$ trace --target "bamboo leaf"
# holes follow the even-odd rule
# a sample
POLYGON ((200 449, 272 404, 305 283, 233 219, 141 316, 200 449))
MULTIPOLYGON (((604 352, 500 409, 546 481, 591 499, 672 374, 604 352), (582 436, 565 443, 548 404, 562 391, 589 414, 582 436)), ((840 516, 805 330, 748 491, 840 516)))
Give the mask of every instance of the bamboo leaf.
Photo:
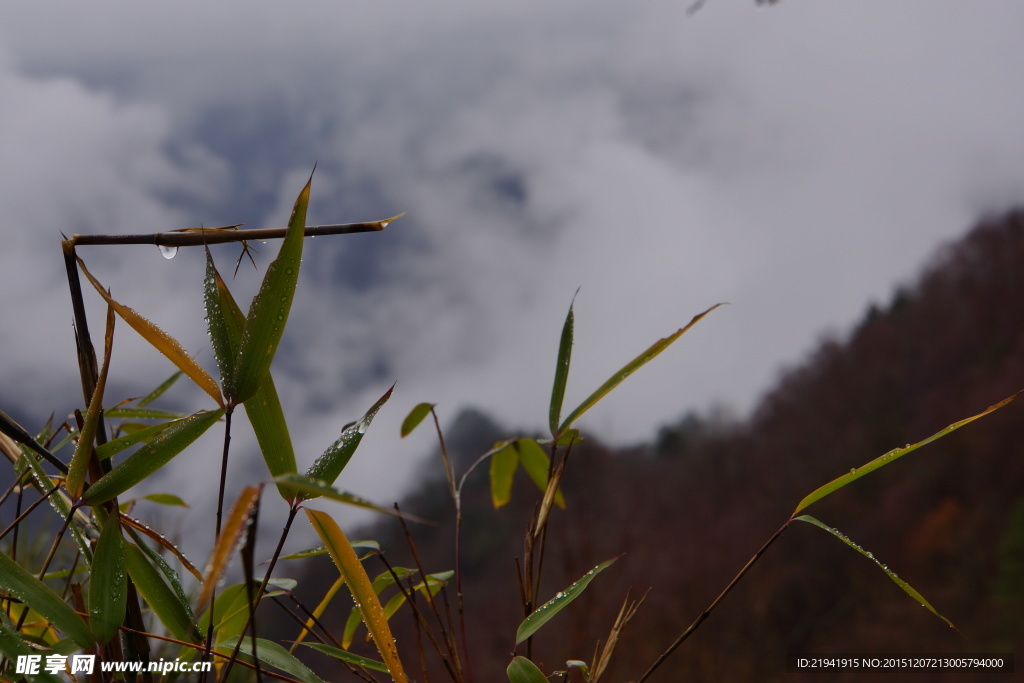
POLYGON ((407 683, 408 679, 398 656, 397 648, 378 598, 366 573, 359 559, 342 530, 330 516, 323 512, 306 508, 305 511, 312 525, 327 548, 361 611, 368 630, 378 649, 395 683, 407 683))
POLYGON ((507 668, 507 673, 510 683, 548 683, 548 679, 544 675, 542 671, 531 661, 525 657, 521 656, 515 656, 507 668))
POLYGON ((516 638, 516 644, 523 642, 531 636, 552 618, 565 608, 583 592, 596 575, 615 562, 619 558, 613 558, 598 565, 588 572, 578 580, 563 590, 558 592, 553 598, 538 608, 523 621, 517 629, 516 638))
POLYGON ((818 527, 828 532, 838 538, 847 545, 872 561, 895 583, 906 593, 919 604, 924 607, 956 631, 954 624, 936 610, 922 595, 906 582, 900 578, 886 565, 881 562, 870 552, 866 551, 859 545, 837 530, 823 523, 810 515, 805 515, 794 518, 794 521, 802 521, 818 527))
POLYGON ((280 487, 291 492, 298 492, 304 499, 314 498, 322 496, 331 500, 371 510, 383 514, 421 522, 426 521, 406 513, 400 513, 393 509, 377 505, 357 495, 336 489, 306 475, 289 474, 273 478, 275 483, 280 487))
POLYGON ((232 340, 228 329, 230 312, 225 310, 224 297, 221 290, 226 290, 226 286, 215 266, 209 248, 205 247, 206 271, 204 282, 204 300, 207 326, 217 364, 221 377, 221 385, 226 398, 230 403, 235 400, 234 376, 235 372, 234 364, 238 350, 239 339, 232 340))
MULTIPOLYGON (((271 373, 269 369, 260 382, 254 395, 243 404, 248 419, 256 436, 265 462, 272 477, 298 472, 292 441, 271 373)), ((216 281, 228 337, 233 348, 237 348, 241 343, 246 318, 218 273, 216 281)), ((290 493, 279 486, 279 494, 290 503, 294 500, 290 493)))
POLYGON ((560 425, 554 437, 559 438, 582 415, 627 378, 637 370, 657 356, 710 312, 723 304, 716 304, 693 318, 688 324, 671 335, 659 340, 613 375, 577 407, 560 425))
POLYGON ((77 258, 78 263, 84 274, 108 304, 114 308, 118 315, 155 348, 179 368, 216 401, 219 406, 224 405, 219 386, 214 378, 192 359, 180 344, 172 337, 160 328, 134 310, 115 301, 89 272, 81 258, 77 258))
POLYGON ((175 638, 193 643, 199 643, 202 639, 201 632, 194 620, 190 609, 167 583, 159 570, 150 563, 145 553, 137 546, 131 543, 124 542, 126 568, 137 590, 159 619, 162 624, 175 638))
POLYGON ((401 437, 404 438, 410 434, 422 421, 431 411, 437 405, 429 403, 421 403, 412 409, 401 425, 401 437))
MULTIPOLYGON (((180 581, 179 575, 167 562, 162 556, 146 543, 144 543, 131 525, 125 523, 125 528, 135 542, 136 547, 140 549, 154 567, 158 569, 171 589, 178 602, 183 608, 189 623, 198 624, 194 617, 189 600, 180 581)), ((127 517, 122 514, 122 522, 126 522, 127 517)), ((186 560, 186 568, 190 566, 186 560)), ((180 551, 178 551, 179 559, 181 556, 180 551)))
MULTIPOLYGON (((313 464, 306 473, 307 477, 324 482, 328 486, 332 485, 351 458, 377 412, 390 397, 394 388, 393 384, 388 390, 366 413, 359 421, 347 425, 343 430, 339 439, 326 450, 313 464)), ((316 496, 308 495, 302 497, 307 500, 316 496)))
POLYGON ((134 453, 90 486, 83 497, 88 505, 97 505, 103 503, 117 496, 143 480, 159 469, 197 439, 224 414, 224 408, 211 411, 202 411, 168 427, 159 437, 134 453))
POLYGON ((197 604, 201 606, 206 605, 213 591, 229 564, 232 557, 237 551, 254 513, 262 490, 262 486, 246 486, 236 500, 221 530, 206 567, 202 593, 197 604))
MULTIPOLYGON (((415 585, 412 589, 426 595, 435 596, 454 576, 454 570, 447 571, 428 575, 426 580, 415 585)), ((400 592, 392 596, 384 608, 386 618, 390 620, 393 615, 405 604, 407 600, 405 592, 400 592)))
MULTIPOLYGON (((243 404, 248 419, 251 424, 268 470, 273 477, 297 473, 297 464, 292 443, 283 410, 270 372, 268 371, 254 395, 243 404)), ((278 488, 282 497, 291 502, 284 490, 278 488)))
POLYGON ((574 318, 573 307, 575 295, 564 322, 561 335, 549 411, 549 425, 552 435, 559 433, 559 423, 569 371, 574 332, 574 318))
POLYGON ((177 578, 177 572, 170 568, 163 559, 161 555, 151 550, 148 544, 143 543, 136 532, 145 535, 178 559, 182 566, 201 583, 202 575, 180 549, 164 536, 148 526, 126 514, 121 513, 121 522, 135 541, 162 570, 174 588, 184 596, 184 591, 180 590, 180 583, 177 578))
MULTIPOLYGON (((544 492, 548 485, 550 466, 550 458, 538 442, 532 439, 518 439, 514 444, 519 456, 520 461, 523 467, 539 489, 544 492)), ((554 496, 554 501, 560 508, 564 509, 566 505, 564 495, 559 487, 554 496)))
MULTIPOLYGON (((404 579, 416 573, 417 571, 402 567, 395 567, 390 571, 385 571, 375 577, 371 583, 374 593, 379 596, 383 590, 395 583, 395 575, 400 579, 404 579)), ((362 622, 361 612, 358 607, 352 607, 343 631, 341 644, 346 650, 350 647, 357 629, 362 622)), ((385 619, 389 620, 394 613, 394 609, 389 610, 394 602, 395 598, 403 594, 399 594, 392 598, 384 608, 385 619)))
POLYGON ((151 441, 169 427, 188 418, 183 417, 176 420, 146 427, 100 445, 95 448, 96 455, 101 461, 106 460, 138 443, 151 441))
MULTIPOLYGON (((437 573, 427 574, 427 582, 421 582, 412 589, 426 595, 435 596, 454 576, 456 571, 442 571, 437 573)), ((341 637, 341 645, 346 648, 350 646, 355 636, 355 631, 362 622, 358 608, 352 608, 341 637)), ((402 591, 394 594, 384 607, 384 618, 389 621, 406 601, 406 593, 402 591)), ((374 589, 378 595, 386 588, 394 583, 394 579, 386 571, 383 575, 389 580, 378 585, 378 581, 374 580, 374 589)), ((401 575, 401 579, 414 572, 407 569, 405 574, 401 575)), ((394 567, 396 571, 402 567, 394 567)))
POLYGON ((317 643, 303 643, 303 645, 312 648, 337 659, 341 660, 370 671, 374 671, 384 673, 388 672, 387 666, 382 662, 359 656, 343 650, 325 644, 317 643))
MULTIPOLYGON (((61 490, 57 490, 46 499, 50 505, 58 514, 62 520, 67 520, 73 513, 76 521, 68 526, 81 554, 90 562, 93 556, 91 546, 82 529, 90 522, 82 510, 76 509, 72 513, 72 504, 67 495, 61 490)), ((54 486, 54 482, 42 467, 41 463, 34 456, 24 453, 16 467, 19 471, 24 464, 31 470, 33 479, 41 491, 48 491, 54 486)))
MULTIPOLYGON (((276 642, 258 638, 256 642, 256 657, 262 662, 293 676, 303 683, 324 683, 316 674, 303 664, 293 655, 276 642)), ((240 651, 253 657, 253 640, 250 636, 241 640, 240 651)), ((237 636, 217 644, 218 648, 233 649, 240 640, 237 636)))
POLYGON ((793 515, 858 479, 892 462, 906 454, 935 441, 962 427, 1007 405, 1017 398, 1023 392, 1019 392, 989 407, 985 411, 952 424, 927 438, 916 443, 892 450, 820 487, 801 500, 794 511, 793 515))
POLYGON ((90 626, 93 634, 99 644, 106 644, 117 635, 120 626, 124 619, 127 603, 127 588, 125 578, 125 556, 120 524, 120 516, 116 513, 108 516, 95 549, 91 570, 89 593, 90 626))
POLYGON ((493 452, 490 457, 490 481, 493 506, 498 509, 510 501, 514 476, 519 464, 519 456, 512 442, 506 442, 503 447, 493 452))
POLYGON ((251 304, 234 366, 236 399, 239 403, 248 400, 256 391, 263 377, 268 371, 282 336, 296 288, 301 261, 307 209, 312 175, 295 202, 285 237, 275 260, 269 265, 260 289, 251 304))
POLYGON ((153 493, 143 497, 143 499, 162 505, 171 506, 188 507, 187 503, 179 497, 173 494, 165 493, 153 493))
POLYGON ((118 406, 105 410, 105 416, 111 419, 126 418, 158 419, 173 420, 184 418, 186 415, 179 412, 143 407, 133 407, 118 406))
POLYGON ((83 619, 49 587, 30 574, 20 565, 4 553, 0 553, 0 584, 9 595, 21 601, 47 619, 55 628, 74 640, 81 647, 88 648, 93 645, 94 639, 90 630, 83 619))
MULTIPOLYGON (((237 637, 241 635, 249 616, 249 607, 248 596, 245 583, 231 585, 219 592, 214 603, 214 630, 216 642, 220 642, 232 637, 237 637)), ((203 613, 197 623, 204 624, 209 623, 209 608, 203 613)), ((278 590, 265 592, 264 599, 282 595, 284 591, 278 590)), ((253 590, 258 590, 260 582, 253 582, 253 590)))
MULTIPOLYGON (((328 554, 326 547, 321 546, 309 549, 284 556, 280 559, 284 560, 303 559, 328 554)), ((353 548, 363 548, 370 549, 376 552, 380 553, 380 546, 378 542, 371 540, 364 540, 362 541, 354 541, 350 543, 353 548)))
POLYGON ((179 370, 173 374, 152 391, 151 393, 139 400, 136 404, 137 407, 145 407, 165 393, 182 376, 183 372, 179 370))
POLYGON ((108 306, 106 323, 105 346, 104 355, 99 375, 89 403, 76 447, 70 463, 65 486, 72 499, 77 501, 81 496, 89 463, 93 456, 93 444, 102 411, 102 402, 112 350, 114 322, 114 315, 112 307, 108 306))

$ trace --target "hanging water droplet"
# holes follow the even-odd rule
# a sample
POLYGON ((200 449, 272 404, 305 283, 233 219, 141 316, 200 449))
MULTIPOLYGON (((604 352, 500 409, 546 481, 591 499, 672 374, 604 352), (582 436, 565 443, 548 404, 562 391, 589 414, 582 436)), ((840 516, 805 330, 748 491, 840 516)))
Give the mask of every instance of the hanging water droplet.
POLYGON ((173 258, 177 254, 178 250, 178 246, 171 246, 159 245, 159 249, 161 254, 164 258, 169 260, 173 258))

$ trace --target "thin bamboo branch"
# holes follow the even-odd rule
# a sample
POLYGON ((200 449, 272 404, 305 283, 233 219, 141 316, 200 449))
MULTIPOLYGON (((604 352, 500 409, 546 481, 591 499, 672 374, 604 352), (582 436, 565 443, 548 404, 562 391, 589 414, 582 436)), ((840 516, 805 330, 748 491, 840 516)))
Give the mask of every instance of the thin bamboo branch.
MULTIPOLYGON (((285 236, 287 228, 268 228, 240 230, 237 225, 203 229, 191 228, 183 230, 142 234, 112 235, 92 235, 74 234, 63 242, 65 249, 72 249, 76 246, 97 245, 143 245, 147 244, 172 247, 197 246, 255 240, 277 239, 285 236)), ((391 222, 400 216, 396 216, 388 219, 370 222, 343 224, 332 224, 306 227, 305 232, 306 237, 343 234, 351 234, 382 231, 391 222)))
POLYGON ((709 617, 711 612, 738 583, 752 566, 763 554, 782 534, 788 527, 792 519, 789 519, 751 558, 718 596, 695 620, 658 658, 644 674, 635 683, 643 683, 704 621, 709 617))

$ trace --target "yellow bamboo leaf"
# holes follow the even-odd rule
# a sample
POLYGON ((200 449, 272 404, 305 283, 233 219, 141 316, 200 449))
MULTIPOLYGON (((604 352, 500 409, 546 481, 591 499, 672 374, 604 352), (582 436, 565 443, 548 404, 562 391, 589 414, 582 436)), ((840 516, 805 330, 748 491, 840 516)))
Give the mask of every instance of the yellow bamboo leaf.
POLYGON ((219 386, 215 379, 193 359, 173 337, 133 309, 117 302, 89 272, 81 258, 77 258, 79 266, 94 287, 109 305, 113 307, 117 314, 155 348, 179 368, 216 401, 219 407, 223 407, 224 403, 219 386))
POLYGON ((201 596, 197 604, 202 608, 209 601, 212 591, 227 568, 233 555, 238 548, 241 538, 245 533, 261 492, 263 486, 247 486, 238 497, 218 537, 205 571, 206 575, 201 596))
POLYGON ((349 541, 339 526, 327 513, 306 508, 305 511, 312 525, 324 543, 350 590, 371 636, 395 683, 409 683, 398 655, 397 647, 386 618, 385 614, 370 580, 349 541))

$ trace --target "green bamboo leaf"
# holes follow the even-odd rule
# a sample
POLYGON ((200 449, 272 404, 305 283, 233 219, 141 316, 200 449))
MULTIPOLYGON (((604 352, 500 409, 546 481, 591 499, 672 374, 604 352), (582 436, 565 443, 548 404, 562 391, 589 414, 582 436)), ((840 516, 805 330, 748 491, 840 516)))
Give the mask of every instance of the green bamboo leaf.
POLYGON ((341 660, 370 671, 374 671, 384 673, 388 672, 387 666, 382 662, 359 656, 337 648, 321 643, 303 643, 303 645, 312 648, 337 659, 341 660))
POLYGON ((95 549, 91 570, 89 594, 89 623, 93 634, 100 645, 105 644, 115 637, 124 619, 127 603, 127 587, 125 579, 125 555, 119 514, 111 514, 104 525, 95 549))
MULTIPOLYGON (((416 570, 400 567, 394 567, 392 571, 385 571, 374 578, 371 584, 374 593, 379 596, 384 589, 395 583, 395 576, 404 579, 416 573, 416 570)), ((346 649, 350 647, 357 629, 362 622, 361 612, 358 607, 352 607, 343 631, 341 642, 342 647, 346 649)), ((388 607, 394 602, 394 597, 384 608, 385 619, 389 620, 395 611, 389 611, 388 607)))
MULTIPOLYGON (((260 638, 256 639, 255 655, 254 655, 253 640, 250 636, 241 640, 240 651, 251 656, 255 656, 262 662, 288 674, 294 677, 303 683, 324 683, 318 676, 278 643, 260 638)), ((216 644, 219 649, 233 650, 240 640, 237 636, 216 644)))
POLYGON ((941 614, 916 590, 898 576, 870 552, 866 551, 862 547, 840 532, 809 515, 805 515, 794 518, 794 521, 802 521, 818 527, 828 532, 838 538, 847 545, 872 561, 896 584, 913 599, 955 630, 954 624, 941 614))
MULTIPOLYGON (((394 388, 394 384, 366 413, 358 422, 351 423, 344 428, 339 439, 326 450, 323 455, 319 457, 307 471, 306 476, 312 479, 321 481, 329 486, 333 484, 341 472, 348 463, 377 412, 390 397, 394 388)), ((310 495, 302 497, 307 500, 314 497, 310 495)))
POLYGON ((95 453, 100 460, 105 460, 139 443, 148 442, 157 437, 170 426, 183 421, 188 418, 183 416, 182 418, 172 421, 146 427, 102 444, 95 449, 95 453))
POLYGON ((516 656, 507 667, 507 673, 510 683, 548 683, 548 679, 544 675, 542 671, 531 661, 525 657, 521 656, 516 656))
MULTIPOLYGON (((244 583, 231 585, 219 591, 213 604, 214 614, 213 628, 217 641, 233 636, 240 636, 248 614, 248 605, 246 587, 244 583)), ((209 607, 200 616, 196 623, 203 624, 210 624, 210 614, 209 607)))
POLYGON ((716 304, 693 318, 688 324, 671 335, 656 342, 645 351, 631 361, 617 372, 587 398, 562 422, 554 436, 558 438, 583 414, 628 377, 663 351, 709 313, 723 304, 716 304))
MULTIPOLYGON (((272 477, 297 472, 297 465, 292 442, 271 372, 268 370, 259 384, 255 394, 243 404, 248 419, 256 436, 265 462, 272 477)), ((215 278, 221 308, 224 313, 225 326, 230 344, 235 348, 239 347, 244 331, 245 317, 218 273, 215 278)), ((294 500, 287 491, 279 486, 279 494, 290 503, 294 500)))
POLYGON ((159 469, 198 438, 224 414, 223 408, 212 411, 201 411, 180 422, 169 427, 157 438, 134 453, 90 486, 83 497, 88 505, 97 505, 103 503, 117 496, 143 480, 159 469))
POLYGON ((219 386, 212 376, 196 363, 176 340, 160 328, 134 310, 115 301, 95 278, 90 274, 83 261, 78 257, 78 264, 89 281, 109 305, 134 329, 148 342, 186 374, 215 400, 219 406, 224 406, 219 386))
POLYGON ((336 489, 306 475, 288 474, 273 478, 275 483, 282 489, 301 494, 304 499, 316 498, 321 496, 342 503, 371 510, 383 514, 423 522, 424 520, 405 513, 399 513, 393 509, 377 505, 366 499, 354 494, 336 489))
POLYGON ((171 506, 190 507, 181 498, 173 494, 165 493, 155 493, 144 496, 143 499, 162 505, 171 506))
MULTIPOLYGON (((17 662, 19 657, 39 654, 25 642, 17 629, 8 616, 5 610, 0 610, 0 654, 10 662, 17 662)), ((34 675, 33 680, 42 683, 63 683, 59 677, 46 673, 45 669, 41 669, 39 673, 34 675)))
POLYGON ((437 404, 425 403, 421 403, 412 409, 401 425, 401 437, 404 438, 413 431, 432 410, 437 404))
MULTIPOLYGON (((135 529, 125 523, 125 528, 134 541, 136 545, 145 555, 149 559, 150 563, 160 571, 176 597, 179 604, 183 606, 187 618, 190 623, 198 624, 194 617, 189 600, 182 585, 178 574, 159 553, 148 544, 142 541, 135 529)), ((178 557, 185 562, 185 566, 201 581, 201 576, 184 558, 180 551, 175 548, 178 557)), ((130 519, 122 514, 122 523, 130 519)), ((171 545, 165 541, 164 545, 171 545)))
POLYGON ((172 386, 176 383, 178 379, 182 376, 183 372, 179 370, 173 374, 150 393, 137 402, 136 406, 141 408, 146 406, 161 396, 172 386))
POLYGON ((202 640, 201 631, 195 622, 190 608, 168 584, 159 570, 151 564, 143 550, 131 543, 124 542, 126 569, 137 590, 163 625, 175 638, 197 644, 202 640))
POLYGON ((805 497, 794 510, 793 515, 850 483, 894 461, 904 455, 941 438, 956 430, 1009 404, 1024 392, 1019 392, 989 407, 985 411, 952 424, 927 438, 916 443, 892 450, 820 487, 805 497))
POLYGON ((114 310, 109 305, 107 312, 104 356, 98 378, 88 406, 77 444, 69 466, 65 487, 72 499, 76 500, 81 497, 89 464, 93 457, 93 449, 96 432, 102 413, 102 401, 112 350, 114 322, 114 310))
POLYGON ((550 600, 538 608, 525 619, 517 629, 516 638, 517 645, 530 637, 546 623, 580 595, 596 575, 615 562, 619 558, 613 558, 598 565, 564 590, 559 592, 550 600))
POLYGON ((559 423, 569 371, 574 332, 574 318, 573 307, 575 296, 574 296, 564 323, 561 335, 549 412, 549 425, 552 435, 559 433, 559 423))
POLYGON ((105 416, 111 419, 123 418, 176 420, 188 416, 180 412, 144 407, 118 406, 105 410, 105 416))
MULTIPOLYGON (((427 576, 427 580, 414 585, 413 590, 417 591, 426 595, 435 596, 454 576, 454 570, 431 574, 427 576)), ((388 620, 405 604, 407 600, 405 592, 399 592, 393 596, 384 607, 385 616, 388 620)))
MULTIPOLYGON (((268 470, 273 477, 297 473, 297 463, 285 416, 270 372, 268 371, 254 395, 243 404, 248 419, 252 427, 268 470)), ((279 487, 279 491, 282 497, 291 502, 284 490, 279 487)))
POLYGON ((493 506, 499 508, 508 503, 511 498, 511 493, 514 476, 519 464, 519 456, 512 442, 506 442, 504 446, 494 451, 490 458, 490 481, 493 506))
MULTIPOLYGON (((454 575, 453 571, 428 575, 428 582, 421 582, 414 586, 414 590, 434 596, 449 582, 454 575)), ((342 646, 348 648, 352 643, 356 630, 362 622, 360 612, 354 607, 345 626, 342 638, 342 646)), ((389 620, 407 601, 405 592, 399 592, 392 596, 384 607, 385 618, 389 620)), ((378 587, 375 580, 374 587, 378 594, 385 586, 378 587)), ((392 578, 388 585, 394 582, 392 578)))
POLYGON ((51 589, 29 573, 20 565, 4 553, 0 553, 0 586, 10 595, 36 611, 46 619, 58 630, 74 640, 80 647, 89 648, 94 644, 93 635, 83 619, 51 589))
POLYGON ((383 609, 361 562, 337 523, 327 513, 306 508, 305 511, 312 525, 327 548, 361 611, 368 630, 395 683, 409 683, 398 655, 397 648, 386 619, 384 617, 383 609))
POLYGON ((263 377, 268 371, 282 336, 296 288, 301 261, 307 209, 312 175, 296 200, 289 222, 286 234, 277 257, 268 267, 261 288, 252 301, 234 366, 236 399, 239 403, 248 400, 256 391, 263 377))
POLYGON ((184 602, 188 602, 176 571, 164 560, 163 555, 141 540, 140 534, 145 535, 156 543, 165 551, 176 558, 187 571, 195 577, 197 581, 202 582, 202 575, 180 549, 164 536, 144 524, 122 512, 121 521, 123 526, 138 546, 146 553, 149 558, 164 574, 168 581, 184 602))
MULTIPOLYGON (((248 620, 249 610, 248 594, 244 583, 229 586, 218 593, 214 602, 215 618, 214 624, 215 642, 220 642, 232 637, 239 637, 248 620)), ((208 624, 210 615, 208 608, 195 623, 208 624)), ((268 598, 283 595, 285 591, 277 590, 265 593, 263 598, 268 598)), ((259 581, 253 581, 253 590, 258 591, 259 581)))
MULTIPOLYGON (((514 444, 523 468, 541 491, 546 491, 549 479, 550 463, 550 458, 538 442, 532 439, 518 439, 514 444)), ((560 508, 564 509, 566 505, 564 495, 560 487, 555 494, 554 501, 560 508)))
POLYGON ((238 349, 238 340, 232 340, 228 328, 230 312, 226 311, 224 305, 224 298, 220 290, 226 287, 215 266, 209 248, 206 246, 206 272, 204 280, 204 302, 206 310, 206 319, 208 330, 221 378, 221 386, 226 399, 232 403, 235 399, 234 375, 235 371, 234 365, 238 349))

